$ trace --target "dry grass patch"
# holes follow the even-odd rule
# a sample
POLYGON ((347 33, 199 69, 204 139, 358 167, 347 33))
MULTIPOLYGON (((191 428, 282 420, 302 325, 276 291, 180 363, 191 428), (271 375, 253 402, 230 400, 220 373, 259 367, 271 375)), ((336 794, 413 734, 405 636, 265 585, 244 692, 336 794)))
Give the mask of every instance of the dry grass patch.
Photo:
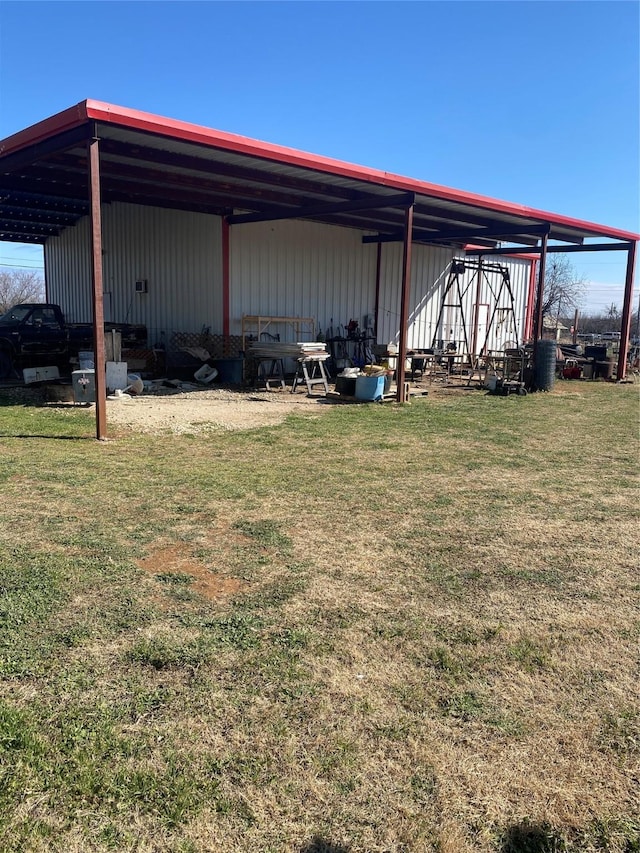
MULTIPOLYGON (((637 388, 567 384, 550 394, 500 399, 469 393, 440 394, 405 407, 368 406, 328 408, 320 419, 294 415, 278 426, 214 436, 127 436, 109 444, 10 439, 0 453, 6 499, 0 510, 1 651, 0 714, 0 848, 32 850, 300 851, 498 853, 565 851, 631 853, 640 846, 637 788, 640 696, 638 685, 637 388)), ((65 412, 59 430, 76 423, 65 412)))

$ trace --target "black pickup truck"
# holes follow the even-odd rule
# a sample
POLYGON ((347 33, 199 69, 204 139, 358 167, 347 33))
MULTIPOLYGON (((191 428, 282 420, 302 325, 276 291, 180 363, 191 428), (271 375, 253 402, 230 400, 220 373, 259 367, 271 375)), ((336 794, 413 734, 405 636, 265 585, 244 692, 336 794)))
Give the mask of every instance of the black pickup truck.
MULTIPOLYGON (((47 365, 58 366, 62 373, 70 371, 70 360, 76 357, 80 351, 93 351, 93 324, 67 324, 58 305, 47 303, 30 303, 16 305, 0 318, 0 380, 15 377, 19 368, 32 367, 47 365)), ((144 348, 146 344, 146 327, 138 325, 111 323, 105 323, 105 331, 117 330, 121 332, 123 348, 144 348)))

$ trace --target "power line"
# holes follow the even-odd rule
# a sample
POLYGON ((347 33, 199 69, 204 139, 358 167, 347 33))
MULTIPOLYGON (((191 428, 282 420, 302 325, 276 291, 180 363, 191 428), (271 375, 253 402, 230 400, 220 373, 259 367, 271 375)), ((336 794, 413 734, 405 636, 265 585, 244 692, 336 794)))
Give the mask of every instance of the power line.
POLYGON ((28 266, 17 264, 3 263, 5 262, 0 261, 0 267, 4 267, 20 269, 36 271, 43 272, 45 268, 42 266, 37 267, 35 266, 28 266))
POLYGON ((38 262, 38 258, 25 258, 10 256, 8 259, 12 261, 21 262, 31 263, 35 263, 38 262))

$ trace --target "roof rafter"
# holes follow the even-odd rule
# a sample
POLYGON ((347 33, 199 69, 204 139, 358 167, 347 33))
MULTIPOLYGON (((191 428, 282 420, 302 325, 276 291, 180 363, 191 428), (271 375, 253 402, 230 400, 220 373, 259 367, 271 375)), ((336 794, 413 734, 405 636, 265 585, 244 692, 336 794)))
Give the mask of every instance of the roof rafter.
POLYGON ((263 221, 274 221, 279 219, 300 218, 311 218, 318 216, 368 210, 374 210, 393 207, 401 207, 405 208, 413 204, 415 197, 413 193, 404 193, 386 196, 378 195, 352 201, 297 208, 292 210, 288 213, 280 211, 267 212, 260 214, 247 214, 231 215, 227 217, 228 224, 240 224, 263 221))

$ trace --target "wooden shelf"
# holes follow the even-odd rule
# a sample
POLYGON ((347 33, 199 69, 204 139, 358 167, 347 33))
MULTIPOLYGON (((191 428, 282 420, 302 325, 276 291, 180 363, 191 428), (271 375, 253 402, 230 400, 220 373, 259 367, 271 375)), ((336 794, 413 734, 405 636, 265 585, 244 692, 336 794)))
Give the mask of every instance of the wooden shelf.
POLYGON ((263 333, 275 336, 283 334, 277 327, 284 327, 288 330, 293 330, 294 342, 313 340, 315 329, 315 322, 314 318, 249 315, 242 315, 242 349, 246 351, 246 340, 260 341, 263 333))

